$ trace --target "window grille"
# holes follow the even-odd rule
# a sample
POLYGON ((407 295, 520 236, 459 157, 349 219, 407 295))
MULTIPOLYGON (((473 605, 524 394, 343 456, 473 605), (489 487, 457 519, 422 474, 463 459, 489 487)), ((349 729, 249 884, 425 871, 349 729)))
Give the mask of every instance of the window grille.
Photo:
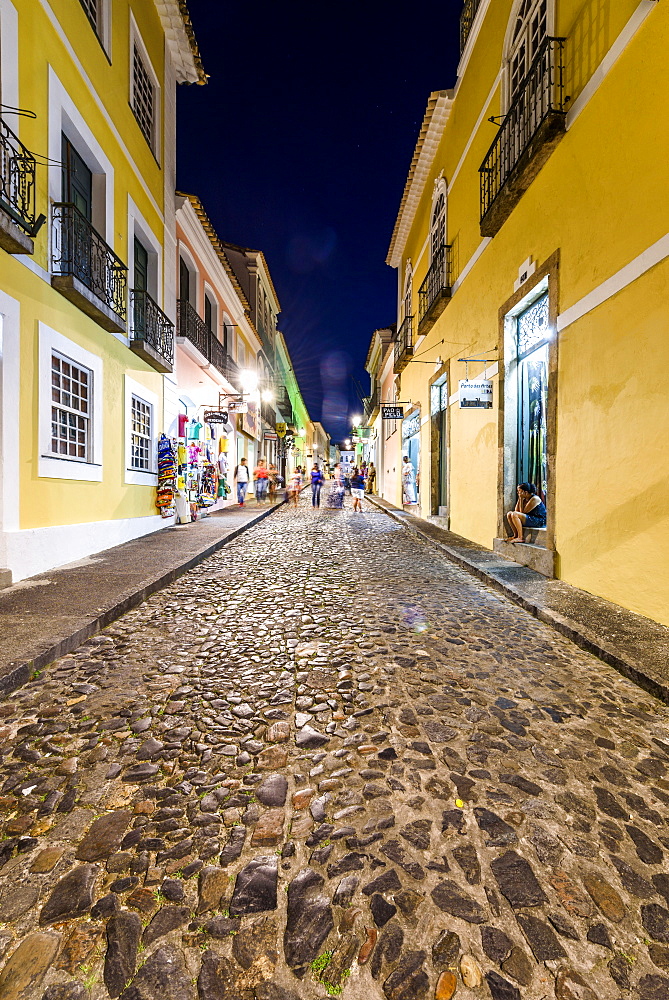
POLYGON ((150 472, 151 462, 151 452, 152 430, 151 426, 152 410, 151 405, 133 394, 131 400, 131 469, 150 472))
POLYGON ((549 296, 546 294, 537 300, 518 316, 517 322, 518 358, 523 357, 548 340, 550 332, 549 305, 549 296))
POLYGON ((510 104, 520 91, 534 59, 547 36, 547 23, 548 19, 547 0, 524 0, 517 16, 509 58, 510 104))
POLYGON ((136 44, 134 48, 133 69, 133 110, 141 130, 150 145, 153 149, 154 127, 154 87, 136 44))
POLYGON ((52 399, 52 423, 51 448, 52 454, 84 462, 89 460, 91 425, 92 372, 76 364, 70 359, 52 352, 51 367, 52 399))
POLYGON ((431 384, 430 391, 431 415, 436 417, 442 410, 447 410, 449 405, 448 385, 445 381, 440 384, 431 384))
POLYGON ((102 33, 102 6, 103 0, 79 0, 93 28, 99 37, 102 33))
POLYGON ((445 197, 443 191, 439 196, 435 205, 432 218, 431 233, 431 260, 434 260, 446 242, 446 206, 445 197))

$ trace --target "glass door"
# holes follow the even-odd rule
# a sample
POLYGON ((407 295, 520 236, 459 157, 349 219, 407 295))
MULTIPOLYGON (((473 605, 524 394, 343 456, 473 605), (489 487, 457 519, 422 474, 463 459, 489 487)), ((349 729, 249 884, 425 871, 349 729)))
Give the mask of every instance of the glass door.
POLYGON ((534 483, 542 499, 546 502, 547 480, 547 408, 548 386, 548 346, 549 326, 548 293, 536 301, 517 318, 518 351, 518 418, 517 481, 534 483))

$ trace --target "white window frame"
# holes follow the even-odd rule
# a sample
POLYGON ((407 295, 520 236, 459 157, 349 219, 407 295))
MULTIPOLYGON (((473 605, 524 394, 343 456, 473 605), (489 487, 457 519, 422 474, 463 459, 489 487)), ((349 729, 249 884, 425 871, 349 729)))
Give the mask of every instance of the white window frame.
MULTIPOLYGON (((3 104, 12 107, 19 107, 19 72, 18 55, 19 51, 18 36, 18 12, 11 0, 0 0, 0 43, 1 47, 0 56, 0 96, 3 104)), ((3 118, 7 117, 11 128, 18 136, 19 130, 20 117, 8 111, 3 111, 3 118)))
POLYGON ((408 316, 413 315, 413 269, 411 261, 408 260, 405 267, 405 271, 403 289, 401 308, 401 321, 403 322, 408 316), (407 311, 407 302, 408 304, 411 311, 407 311))
MULTIPOLYGON (((503 114, 507 113, 511 104, 511 60, 515 50, 514 39, 514 31, 520 8, 525 0, 515 0, 508 23, 504 46, 503 68, 501 94, 503 103, 501 109, 503 114)), ((547 0, 546 36, 550 37, 554 35, 555 13, 555 5, 554 0, 547 0)))
MULTIPOLYGON (((62 169, 60 165, 62 157, 62 133, 66 135, 93 174, 93 190, 92 223, 94 227, 111 248, 115 250, 114 227, 114 169, 110 161, 77 107, 51 66, 49 66, 49 171, 49 198, 57 203, 62 201, 62 169)), ((121 334, 120 339, 125 339, 121 334)))
POLYGON ((111 44, 111 4, 112 0, 97 0, 101 7, 100 32, 96 30, 89 18, 83 4, 80 0, 83 12, 91 27, 102 46, 108 58, 111 58, 110 54, 111 44))
POLYGON ((158 396, 127 374, 124 377, 124 437, 125 441, 124 454, 124 482, 130 485, 157 486, 157 453, 158 433, 157 429, 159 408, 159 401, 158 396), (132 458, 132 399, 133 395, 150 406, 152 414, 150 454, 151 466, 148 471, 139 470, 131 468, 132 458))
POLYGON ((131 11, 130 18, 129 65, 129 103, 135 117, 134 102, 134 54, 136 46, 144 68, 151 81, 153 88, 153 115, 152 132, 150 140, 146 137, 137 120, 137 126, 142 136, 147 142, 156 160, 160 163, 161 159, 161 123, 162 119, 161 110, 161 88, 159 79, 131 11))
POLYGON ((102 359, 40 321, 39 326, 38 407, 38 477, 45 478, 97 482, 101 482, 103 478, 102 451, 103 435, 103 364, 102 359), (51 423, 52 411, 51 388, 51 360, 53 351, 92 371, 92 386, 89 392, 91 429, 89 459, 84 461, 51 455, 51 423))
POLYGON ((443 195, 444 202, 443 219, 443 241, 444 245, 448 244, 448 200, 446 180, 441 176, 435 183, 431 208, 430 220, 429 251, 431 264, 434 258, 434 220, 435 212, 439 198, 443 195))
POLYGON ((160 285, 160 277, 163 273, 162 260, 162 249, 159 238, 155 234, 131 197, 128 194, 128 249, 126 262, 128 270, 128 288, 132 290, 135 286, 134 279, 134 238, 138 238, 148 253, 148 292, 159 307, 163 308, 162 301, 163 297, 160 285))

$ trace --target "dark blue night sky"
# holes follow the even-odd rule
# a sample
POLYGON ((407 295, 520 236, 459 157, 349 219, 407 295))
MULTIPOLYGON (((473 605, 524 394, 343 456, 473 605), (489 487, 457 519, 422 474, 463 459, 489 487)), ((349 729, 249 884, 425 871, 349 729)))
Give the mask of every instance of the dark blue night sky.
POLYGON ((179 87, 178 188, 199 195, 221 239, 264 250, 282 306, 280 321, 312 419, 322 419, 336 440, 346 435, 351 415, 362 412, 353 379, 368 393, 369 383, 363 365, 372 331, 395 320, 396 272, 384 264, 392 229, 429 92, 454 86, 461 0, 398 5, 360 0, 356 3, 322 4, 295 2, 224 3, 219 0, 190 0, 188 4, 209 82, 208 86, 179 87), (339 389, 345 394, 336 412, 323 412, 323 396, 339 389), (347 370, 348 376, 338 385, 338 375, 347 370))

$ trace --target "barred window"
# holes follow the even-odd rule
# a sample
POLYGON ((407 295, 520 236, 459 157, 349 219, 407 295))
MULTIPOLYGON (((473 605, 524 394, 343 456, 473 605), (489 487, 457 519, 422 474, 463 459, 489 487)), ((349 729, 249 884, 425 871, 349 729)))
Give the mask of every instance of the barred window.
POLYGON ((131 400, 131 469, 150 472, 151 461, 152 417, 152 409, 151 405, 133 394, 131 400))
POLYGON ((136 44, 135 43, 133 62, 133 110, 141 130, 150 145, 153 149, 154 129, 154 114, 155 108, 154 87, 136 44))
POLYGON ((98 36, 102 37, 102 6, 103 0, 79 0, 93 28, 98 36))
POLYGON ((92 375, 91 371, 54 352, 51 361, 52 411, 51 450, 52 454, 84 462, 88 461, 91 441, 92 375))

